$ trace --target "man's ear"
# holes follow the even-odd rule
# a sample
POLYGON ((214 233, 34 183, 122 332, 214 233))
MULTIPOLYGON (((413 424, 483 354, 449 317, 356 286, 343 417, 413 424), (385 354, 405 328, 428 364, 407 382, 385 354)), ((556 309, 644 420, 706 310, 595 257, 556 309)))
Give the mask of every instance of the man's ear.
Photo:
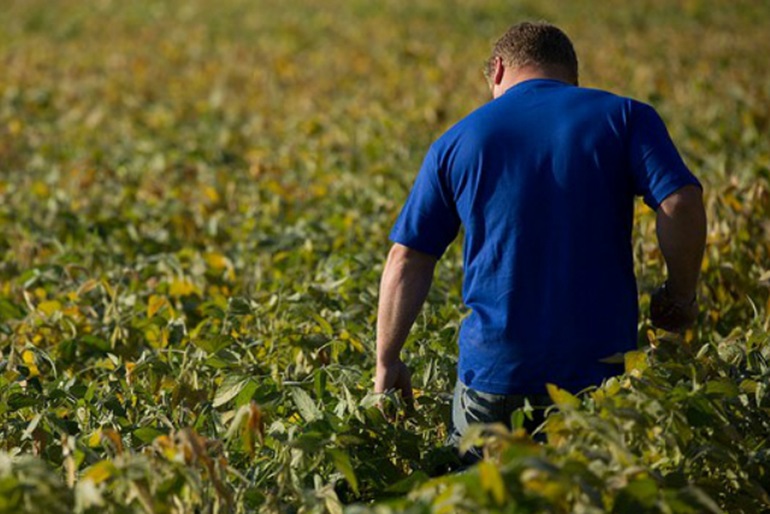
POLYGON ((502 58, 498 56, 499 57, 495 57, 494 66, 494 72, 492 77, 493 79, 493 84, 498 85, 502 84, 503 77, 505 73, 505 66, 502 58))

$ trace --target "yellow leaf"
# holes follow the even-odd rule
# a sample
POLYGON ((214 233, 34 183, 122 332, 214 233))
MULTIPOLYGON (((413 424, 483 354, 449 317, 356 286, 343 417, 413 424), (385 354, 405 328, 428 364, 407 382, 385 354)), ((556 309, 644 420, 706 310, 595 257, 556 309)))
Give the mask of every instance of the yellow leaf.
POLYGON ((205 255, 205 260, 209 267, 217 271, 222 270, 229 267, 229 260, 224 255, 217 253, 212 252, 205 255))
POLYGON ((132 373, 133 373, 134 368, 136 367, 136 363, 131 362, 126 362, 125 364, 125 368, 126 372, 125 374, 126 380, 129 385, 131 385, 133 377, 132 373))
POLYGON ((29 371, 29 377, 39 376, 40 374, 38 367, 36 365, 35 353, 29 350, 25 350, 22 354, 22 359, 26 366, 29 371))
POLYGON ((49 189, 48 185, 41 181, 35 181, 32 185, 31 190, 34 195, 43 198, 49 196, 50 189, 49 189))
POLYGON ((148 301, 147 312, 147 317, 152 318, 167 302, 165 297, 157 295, 151 295, 148 301))
POLYGON ((504 504, 507 495, 502 477, 497 467, 489 461, 481 461, 478 467, 480 475, 481 486, 486 491, 490 492, 498 505, 504 504))
POLYGON ((356 351, 360 353, 364 353, 365 350, 363 344, 358 340, 355 338, 351 337, 350 336, 349 341, 351 345, 356 351))
POLYGON ((38 310, 44 313, 45 315, 50 316, 61 309, 61 305, 58 301, 54 300, 45 301, 41 302, 38 306, 38 310))
POLYGON ((568 441, 564 434, 566 429, 566 425, 561 414, 557 413, 558 414, 553 414, 547 417, 545 423, 545 432, 547 436, 548 444, 555 447, 559 447, 568 441))
POLYGON ((99 285, 99 281, 93 279, 89 279, 82 284, 78 289, 77 294, 79 296, 89 292, 99 285))
POLYGON ((194 294, 198 294, 198 290, 196 286, 189 281, 188 279, 184 278, 179 278, 172 281, 169 287, 169 295, 175 297, 179 297, 186 296, 194 294))
POLYGON ((145 329, 144 334, 147 341, 152 347, 158 349, 166 347, 168 342, 168 330, 164 327, 159 327, 155 324, 151 324, 145 329))
POLYGON ((98 429, 89 437, 88 442, 88 446, 92 448, 98 447, 101 443, 102 433, 101 429, 98 429))
POLYGON ((618 393, 622 388, 620 383, 615 377, 611 377, 604 383, 604 389, 607 395, 611 397, 618 393))
POLYGON ((115 465, 111 462, 107 460, 102 460, 89 468, 84 474, 84 478, 92 480, 96 485, 108 479, 115 473, 116 469, 115 465))
POLYGON ((733 210, 737 211, 741 211, 743 208, 742 204, 737 200, 735 196, 731 194, 728 194, 724 196, 723 195, 722 199, 724 203, 730 206, 733 210))
POLYGON ((25 350, 22 354, 22 358, 23 362, 27 365, 35 364, 35 357, 34 353, 30 350, 25 350))
POLYGON ((220 199, 220 196, 215 188, 210 186, 203 187, 203 191, 208 200, 213 203, 218 203, 220 199))
POLYGON ((657 348, 658 344, 658 340, 657 335, 656 335, 654 330, 650 329, 648 329, 646 333, 646 337, 652 348, 657 348))
POLYGON ((80 309, 76 306, 70 306, 72 307, 67 307, 62 309, 62 313, 66 316, 70 317, 71 318, 80 318, 81 314, 80 309))
POLYGON ((526 469, 521 475, 521 481, 526 490, 534 493, 556 504, 558 504, 565 496, 566 491, 564 486, 559 482, 551 477, 540 471, 535 469, 526 469))
POLYGON ((110 298, 114 298, 115 296, 115 291, 113 287, 108 283, 106 279, 102 279, 101 284, 105 291, 110 298))
POLYGON ((630 351, 625 353, 624 358, 625 372, 637 376, 642 372, 648 368, 647 356, 645 352, 639 351, 630 351))
POLYGON ((112 444, 113 448, 118 454, 122 454, 123 450, 123 446, 121 437, 115 430, 111 429, 106 430, 102 431, 102 441, 108 441, 112 444))
POLYGON ((339 333, 339 339, 342 341, 347 341, 353 348, 355 350, 360 353, 364 353, 365 350, 363 345, 360 340, 357 339, 350 334, 348 330, 344 329, 339 333))
POLYGON ((11 135, 15 136, 21 133, 23 125, 20 119, 14 118, 7 124, 8 131, 11 135))
POLYGON ((546 385, 547 391, 550 397, 557 406, 561 408, 567 407, 571 408, 575 408, 579 407, 581 403, 579 399, 567 391, 553 384, 549 383, 546 385))

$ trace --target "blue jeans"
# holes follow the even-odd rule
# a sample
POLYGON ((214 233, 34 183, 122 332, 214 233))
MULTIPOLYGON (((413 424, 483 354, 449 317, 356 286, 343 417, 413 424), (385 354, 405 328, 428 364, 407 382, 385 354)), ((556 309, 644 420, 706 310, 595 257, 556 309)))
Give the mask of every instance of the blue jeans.
MULTIPOLYGON (((454 391, 452 411, 452 424, 447 444, 459 448, 460 441, 470 425, 476 423, 488 423, 501 422, 510 428, 512 412, 525 405, 525 399, 529 399, 530 403, 534 408, 532 420, 526 419, 523 427, 530 433, 544 421, 544 409, 553 403, 548 395, 504 395, 481 392, 468 387, 458 379, 454 391)), ((478 461, 482 458, 481 448, 475 447, 459 457, 464 465, 470 465, 478 461)))

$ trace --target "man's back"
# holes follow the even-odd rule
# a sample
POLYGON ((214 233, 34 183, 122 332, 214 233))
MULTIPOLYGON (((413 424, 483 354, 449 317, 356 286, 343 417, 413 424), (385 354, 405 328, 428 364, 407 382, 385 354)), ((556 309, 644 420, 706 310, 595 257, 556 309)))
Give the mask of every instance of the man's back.
POLYGON ((465 229, 465 267, 464 300, 472 312, 461 327, 458 378, 466 385, 485 392, 504 394, 542 393, 547 381, 574 390, 599 382, 615 370, 599 360, 633 348, 636 343, 637 301, 631 246, 634 194, 642 195, 654 209, 670 192, 696 181, 684 166, 656 112, 644 104, 596 90, 580 88, 555 80, 525 80, 458 123, 430 148, 411 195, 390 237, 393 241, 440 257, 462 223, 465 229))
MULTIPOLYGON (((379 393, 397 389, 408 402, 412 399, 411 373, 399 353, 429 291, 436 263, 464 224, 464 300, 471 312, 461 325, 458 375, 452 402, 452 420, 447 443, 457 449, 472 423, 511 422, 511 413, 528 402, 536 407, 524 426, 531 432, 539 427, 551 398, 543 394, 548 382, 576 391, 621 371, 599 360, 636 347, 637 308, 631 246, 634 195, 641 195, 656 212, 656 231, 669 278, 651 297, 650 318, 655 327, 680 331, 694 322, 698 311, 696 288, 705 242, 706 222, 700 185, 682 162, 660 118, 650 106, 604 92, 578 88, 578 59, 570 39, 559 28, 544 22, 514 24, 495 44, 484 72, 494 99, 458 123, 431 146, 407 201, 391 233, 392 245, 382 275, 377 323, 377 364, 374 390, 379 393)), ((479 447, 461 455, 465 465, 482 458, 479 447)))

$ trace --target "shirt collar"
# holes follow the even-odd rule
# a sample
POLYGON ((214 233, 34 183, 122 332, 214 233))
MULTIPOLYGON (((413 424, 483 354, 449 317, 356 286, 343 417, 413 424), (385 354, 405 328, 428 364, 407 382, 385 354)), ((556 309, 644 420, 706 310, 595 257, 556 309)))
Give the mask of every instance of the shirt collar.
POLYGON ((513 91, 520 92, 528 91, 534 89, 539 89, 549 87, 569 87, 573 85, 566 82, 554 79, 538 78, 534 78, 523 81, 516 84, 507 90, 504 95, 513 91))

